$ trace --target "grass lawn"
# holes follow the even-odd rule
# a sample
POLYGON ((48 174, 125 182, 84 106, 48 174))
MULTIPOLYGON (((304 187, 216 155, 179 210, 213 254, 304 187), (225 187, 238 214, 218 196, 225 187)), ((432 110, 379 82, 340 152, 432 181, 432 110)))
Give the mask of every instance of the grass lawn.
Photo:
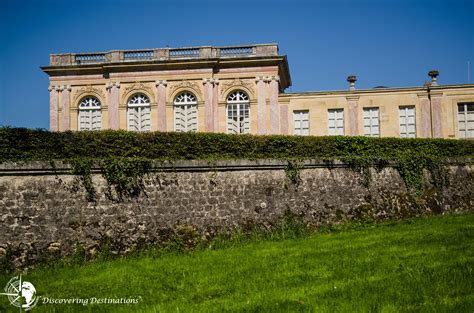
MULTIPOLYGON (((40 268, 22 277, 35 285, 38 295, 51 298, 140 298, 139 304, 97 304, 84 306, 80 304, 42 304, 42 300, 32 312, 216 312, 226 311, 247 312, 474 312, 474 214, 422 218, 357 230, 348 230, 322 234, 316 233, 303 238, 282 240, 255 240, 216 250, 204 250, 186 254, 180 253, 145 253, 109 261, 99 261, 80 266, 40 268)), ((0 296, 0 310, 16 312, 4 296, 0 296)), ((1 288, 11 277, 3 275, 0 279, 1 288)))

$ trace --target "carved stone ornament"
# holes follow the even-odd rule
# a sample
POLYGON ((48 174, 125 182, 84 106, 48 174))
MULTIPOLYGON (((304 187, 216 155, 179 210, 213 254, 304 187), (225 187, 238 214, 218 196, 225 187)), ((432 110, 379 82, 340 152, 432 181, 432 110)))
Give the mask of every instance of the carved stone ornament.
POLYGON ((176 82, 170 83, 170 87, 169 89, 170 95, 174 94, 175 91, 179 89, 190 89, 194 91, 198 95, 196 96, 201 97, 201 91, 200 87, 196 82, 192 81, 183 81, 179 82, 176 82))
POLYGON ((97 88, 92 86, 93 85, 87 85, 76 90, 74 96, 74 103, 76 103, 78 99, 79 98, 80 98, 84 95, 90 94, 94 94, 98 96, 99 96, 100 100, 104 101, 105 99, 105 95, 102 89, 97 88))
POLYGON ((143 91, 149 94, 146 95, 151 97, 151 102, 155 102, 154 99, 154 93, 152 88, 140 82, 136 82, 131 85, 127 86, 124 90, 122 98, 122 103, 125 103, 127 98, 130 96, 130 93, 143 91))
POLYGON ((225 94, 226 94, 229 89, 235 87, 244 87, 248 90, 254 95, 254 83, 248 80, 243 80, 239 78, 230 81, 226 81, 221 84, 221 86, 220 93, 221 97, 225 94))

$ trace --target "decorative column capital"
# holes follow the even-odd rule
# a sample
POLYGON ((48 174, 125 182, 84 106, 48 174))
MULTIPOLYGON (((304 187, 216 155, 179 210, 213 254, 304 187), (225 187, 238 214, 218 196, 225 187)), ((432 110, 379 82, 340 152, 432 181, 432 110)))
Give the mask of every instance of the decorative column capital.
POLYGON ((106 84, 106 89, 111 89, 113 87, 120 88, 120 82, 110 82, 106 84))
POLYGON ((162 86, 166 87, 167 85, 167 81, 165 80, 156 80, 155 82, 155 86, 157 87, 162 86))
POLYGON ((277 83, 280 79, 281 78, 277 75, 273 76, 258 76, 255 78, 255 82, 257 83, 261 81, 262 81, 266 83, 270 83, 272 81, 277 81, 277 83))
POLYGON ((219 83, 218 79, 210 78, 203 78, 203 81, 202 81, 204 85, 207 84, 217 84, 215 85, 219 84, 219 83))
POLYGON ((49 86, 48 89, 49 93, 50 92, 53 90, 55 90, 54 86, 49 86))
POLYGON ((71 91, 72 89, 70 85, 62 85, 64 86, 60 86, 59 89, 61 91, 71 91))

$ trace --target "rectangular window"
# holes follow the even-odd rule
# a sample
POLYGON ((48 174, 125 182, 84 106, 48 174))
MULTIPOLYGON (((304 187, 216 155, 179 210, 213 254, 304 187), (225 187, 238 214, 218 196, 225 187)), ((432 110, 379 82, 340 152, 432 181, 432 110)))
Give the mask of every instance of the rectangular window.
POLYGON ((415 110, 415 106, 400 106, 399 109, 400 136, 400 137, 405 138, 416 138, 416 125, 415 110))
POLYGON ((342 109, 329 109, 328 112, 328 131, 329 135, 344 135, 344 110, 342 109))
POLYGON ((369 108, 364 108, 363 110, 364 124, 364 134, 365 136, 374 137, 379 137, 380 135, 379 118, 379 108, 377 107, 373 107, 369 108))
POLYGON ((458 133, 460 138, 474 138, 474 102, 469 103, 458 103, 458 133))
POLYGON ((299 111, 293 111, 294 131, 294 135, 309 135, 309 111, 307 110, 301 110, 299 111))

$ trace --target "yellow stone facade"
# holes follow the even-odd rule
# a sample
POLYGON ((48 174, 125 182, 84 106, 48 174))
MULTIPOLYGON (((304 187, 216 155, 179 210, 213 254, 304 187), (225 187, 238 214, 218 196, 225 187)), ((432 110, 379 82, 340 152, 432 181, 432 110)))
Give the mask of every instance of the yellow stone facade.
POLYGON ((79 105, 86 97, 94 97, 100 102, 99 129, 130 129, 129 101, 135 94, 145 95, 149 100, 149 118, 147 131, 176 131, 175 109, 175 98, 184 92, 192 94, 196 98, 197 112, 194 121, 198 131, 228 133, 230 123, 238 124, 237 129, 254 134, 294 134, 303 124, 294 117, 294 112, 303 112, 304 123, 309 123, 308 135, 329 136, 328 110, 339 109, 342 126, 337 130, 345 135, 365 135, 368 123, 378 124, 378 135, 384 137, 399 137, 401 129, 400 107, 413 108, 415 137, 432 137, 455 138, 474 135, 471 131, 471 106, 474 102, 474 85, 437 85, 436 74, 432 74, 432 83, 424 86, 405 88, 380 88, 361 90, 355 89, 355 77, 351 81, 349 90, 339 91, 289 93, 283 91, 292 84, 286 56, 279 55, 277 44, 267 44, 253 46, 172 48, 133 51, 113 51, 104 53, 51 55, 50 65, 42 68, 50 77, 50 128, 54 131, 80 130, 79 105), (239 90, 249 97, 243 102, 248 110, 248 116, 231 117, 229 106, 228 96, 239 90), (378 108, 370 113, 378 115, 370 120, 366 115, 367 108, 378 108), (460 117, 460 106, 469 111, 460 117), (469 128, 466 132, 460 132, 459 127, 469 128), (243 127, 243 123, 248 123, 248 129, 243 127), (460 118, 466 119, 460 124, 460 118))

